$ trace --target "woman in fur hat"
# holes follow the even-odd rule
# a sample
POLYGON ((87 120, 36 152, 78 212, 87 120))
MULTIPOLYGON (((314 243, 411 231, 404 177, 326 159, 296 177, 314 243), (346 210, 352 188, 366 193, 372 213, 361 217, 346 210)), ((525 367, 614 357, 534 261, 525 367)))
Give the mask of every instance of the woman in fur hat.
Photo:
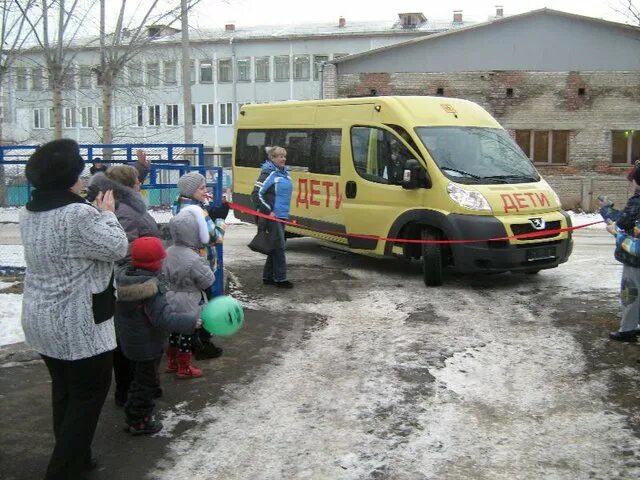
POLYGON ((93 206, 78 194, 82 186, 79 177, 85 166, 77 143, 71 139, 60 139, 40 146, 26 163, 26 177, 34 188, 31 199, 20 213, 20 228, 26 263, 22 315, 22 326, 27 344, 41 355, 50 373, 51 382, 55 445, 47 470, 46 479, 81 479, 95 464, 91 457, 91 445, 98 419, 111 384, 112 352, 116 345, 113 317, 115 302, 113 287, 113 264, 127 253, 127 237, 116 217, 113 193, 109 190, 98 195, 93 206))

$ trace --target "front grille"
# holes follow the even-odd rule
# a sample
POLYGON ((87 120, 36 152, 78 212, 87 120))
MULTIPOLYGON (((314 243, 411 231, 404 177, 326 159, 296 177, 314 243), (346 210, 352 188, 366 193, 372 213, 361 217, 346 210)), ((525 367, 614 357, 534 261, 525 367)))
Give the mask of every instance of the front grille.
MULTIPOLYGON (((512 224, 511 229, 514 235, 518 235, 536 232, 542 232, 555 230, 561 228, 561 221, 552 221, 546 223, 545 228, 541 230, 536 230, 529 222, 521 224, 512 224)), ((536 241, 540 239, 556 237, 560 234, 556 232, 545 235, 535 236, 535 237, 519 239, 519 240, 524 241, 536 241)))

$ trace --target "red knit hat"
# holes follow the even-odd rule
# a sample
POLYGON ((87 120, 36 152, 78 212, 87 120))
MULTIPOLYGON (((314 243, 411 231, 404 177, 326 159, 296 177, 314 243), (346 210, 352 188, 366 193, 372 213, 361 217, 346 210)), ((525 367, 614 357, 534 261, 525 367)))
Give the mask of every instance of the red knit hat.
POLYGON ((132 264, 134 267, 152 271, 157 271, 161 269, 162 259, 166 258, 166 252, 160 240, 156 237, 139 237, 131 243, 131 252, 132 264))

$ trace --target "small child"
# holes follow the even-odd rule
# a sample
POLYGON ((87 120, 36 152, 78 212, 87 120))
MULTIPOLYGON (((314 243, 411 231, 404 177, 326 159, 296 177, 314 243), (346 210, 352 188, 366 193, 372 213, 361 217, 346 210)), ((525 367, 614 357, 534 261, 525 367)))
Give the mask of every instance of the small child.
POLYGON ((133 435, 152 434, 161 430, 162 424, 152 416, 154 406, 153 395, 157 387, 156 372, 156 363, 161 357, 167 331, 176 331, 186 334, 191 334, 203 324, 196 312, 176 314, 168 302, 163 288, 159 283, 158 278, 166 252, 160 240, 155 237, 140 237, 131 243, 131 268, 120 270, 117 280, 116 320, 123 354, 131 361, 133 377, 125 407, 127 431, 133 435))
MULTIPOLYGON (((226 225, 224 221, 229 211, 228 203, 224 202, 221 206, 215 207, 211 204, 205 177, 197 172, 189 172, 179 178, 177 184, 179 196, 173 205, 172 210, 174 215, 178 214, 182 209, 188 206, 197 206, 206 223, 209 238, 203 245, 200 251, 200 255, 206 258, 211 269, 215 275, 217 264, 217 254, 215 246, 223 242, 226 225)), ((196 359, 200 360, 219 357, 222 353, 222 349, 214 345, 211 339, 211 335, 202 328, 194 338, 194 351, 196 359)), ((212 291, 210 287, 204 291, 208 299, 212 299, 212 291)))
MULTIPOLYGON (((167 251, 167 256, 163 268, 163 274, 169 290, 166 297, 173 307, 182 312, 187 312, 199 317, 202 308, 207 302, 205 291, 213 285, 215 277, 205 258, 200 255, 200 251, 210 238, 205 219, 199 206, 191 205, 183 208, 176 216, 172 217, 169 223, 173 244, 167 251)), ((202 376, 202 371, 191 364, 192 356, 192 336, 173 332, 170 336, 167 351, 167 372, 176 372, 178 378, 193 378, 202 376)))

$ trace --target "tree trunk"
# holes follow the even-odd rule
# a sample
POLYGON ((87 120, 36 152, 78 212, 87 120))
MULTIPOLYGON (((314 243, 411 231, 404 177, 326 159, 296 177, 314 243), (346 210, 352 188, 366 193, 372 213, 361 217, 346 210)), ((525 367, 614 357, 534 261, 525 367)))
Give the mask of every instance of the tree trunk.
POLYGON ((112 113, 113 105, 114 79, 110 70, 103 73, 102 98, 103 114, 102 143, 109 144, 113 142, 113 136, 112 113))
MULTIPOLYGON (((0 207, 5 207, 8 205, 7 190, 6 182, 4 161, 0 163, 0 207)), ((0 147, 4 146, 3 135, 3 130, 4 116, 0 120, 0 147)), ((4 160, 4 156, 3 154, 2 160, 4 160)))
POLYGON ((192 99, 191 90, 190 72, 191 68, 189 39, 188 22, 188 11, 187 0, 181 0, 181 19, 182 35, 181 39, 182 55, 182 75, 181 75, 183 90, 183 106, 184 128, 184 142, 188 144, 193 143, 192 99))
POLYGON ((59 79, 56 81, 52 82, 52 97, 54 120, 54 139, 62 139, 62 119, 63 115, 62 94, 62 86, 59 79))

